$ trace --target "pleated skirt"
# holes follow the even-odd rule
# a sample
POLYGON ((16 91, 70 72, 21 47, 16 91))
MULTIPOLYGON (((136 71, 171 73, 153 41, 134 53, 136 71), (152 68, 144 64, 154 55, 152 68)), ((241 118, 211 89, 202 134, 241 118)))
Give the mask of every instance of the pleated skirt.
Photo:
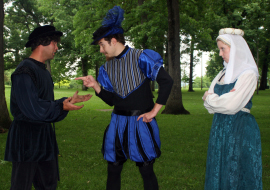
POLYGON ((136 162, 147 162, 159 157, 161 154, 160 147, 161 145, 158 126, 156 121, 154 118, 150 123, 146 123, 141 120, 137 121, 138 116, 128 116, 118 115, 112 112, 110 123, 106 129, 104 133, 103 143, 102 148, 102 152, 105 160, 112 162, 123 162, 129 159, 136 162))

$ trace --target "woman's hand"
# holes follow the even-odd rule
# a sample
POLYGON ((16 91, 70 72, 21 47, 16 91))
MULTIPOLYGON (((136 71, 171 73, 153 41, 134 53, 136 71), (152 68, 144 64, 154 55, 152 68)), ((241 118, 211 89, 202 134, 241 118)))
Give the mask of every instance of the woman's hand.
POLYGON ((204 102, 205 100, 207 97, 207 96, 212 94, 213 93, 209 93, 207 90, 204 94, 204 96, 202 98, 204 102))

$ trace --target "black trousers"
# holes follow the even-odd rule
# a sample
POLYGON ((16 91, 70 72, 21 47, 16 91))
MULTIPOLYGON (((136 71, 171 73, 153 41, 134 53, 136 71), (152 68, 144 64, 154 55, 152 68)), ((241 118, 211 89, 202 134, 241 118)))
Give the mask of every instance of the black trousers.
MULTIPOLYGON (((142 163, 136 163, 136 164, 139 168, 139 170, 143 179, 144 185, 144 190, 159 190, 158 183, 156 176, 154 172, 153 167, 154 159, 153 161, 142 163)), ((123 163, 114 163, 108 162, 108 170, 107 185, 106 190, 120 190, 121 188, 121 174, 123 167, 123 163)))
POLYGON ((31 190, 33 184, 36 190, 55 190, 57 186, 58 176, 57 160, 52 161, 30 162, 12 162, 13 168, 12 166, 11 186, 10 190, 31 190))

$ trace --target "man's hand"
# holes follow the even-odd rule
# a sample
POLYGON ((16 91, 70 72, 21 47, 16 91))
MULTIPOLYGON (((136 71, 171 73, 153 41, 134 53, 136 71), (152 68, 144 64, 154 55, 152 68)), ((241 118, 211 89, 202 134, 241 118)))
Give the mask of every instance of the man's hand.
POLYGON ((143 122, 151 122, 153 119, 157 114, 162 107, 163 105, 156 103, 155 104, 155 105, 153 109, 149 112, 143 114, 138 117, 137 120, 138 121, 142 118, 143 118, 143 122))
POLYGON ((155 114, 151 111, 149 112, 148 112, 139 116, 137 120, 138 122, 140 118, 143 118, 143 122, 147 122, 145 123, 150 122, 151 122, 156 115, 157 114, 155 114))
POLYGON ((88 101, 88 100, 93 96, 89 94, 85 95, 78 95, 78 91, 76 91, 73 96, 70 102, 70 103, 75 104, 76 103, 88 101))
POLYGON ((84 108, 84 105, 78 106, 75 105, 70 102, 71 101, 71 97, 68 98, 63 101, 63 110, 68 111, 74 110, 78 110, 82 108, 83 106, 84 108))
POLYGON ((80 77, 75 78, 75 80, 81 80, 83 81, 83 85, 85 85, 87 87, 92 87, 99 95, 99 93, 101 90, 100 86, 99 85, 96 80, 95 80, 93 76, 89 75, 88 76, 80 77))

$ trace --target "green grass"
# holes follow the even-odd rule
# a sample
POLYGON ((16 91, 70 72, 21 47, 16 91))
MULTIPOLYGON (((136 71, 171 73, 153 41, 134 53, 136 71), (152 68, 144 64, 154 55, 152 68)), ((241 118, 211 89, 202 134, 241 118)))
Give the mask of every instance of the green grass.
MULTIPOLYGON (((204 183, 206 158, 208 141, 213 115, 208 114, 207 110, 203 106, 203 102, 201 98, 205 90, 195 89, 195 92, 187 92, 184 88, 183 93, 183 101, 184 107, 192 114, 188 115, 169 115, 159 114, 156 116, 159 126, 162 145, 161 148, 162 154, 160 158, 156 160, 154 167, 159 183, 160 190, 199 190, 203 189, 204 183)), ((84 94, 89 93, 94 95, 91 100, 85 103, 85 107, 78 111, 71 111, 63 121, 56 123, 56 131, 58 144, 60 151, 59 159, 60 175, 60 181, 58 185, 58 190, 68 190, 72 189, 85 190, 91 189, 96 190, 102 190, 106 188, 107 165, 100 152, 103 138, 103 133, 109 122, 111 112, 98 111, 101 109, 112 109, 95 96, 91 89, 88 93, 80 91, 80 94, 84 94)), ((254 95, 252 113, 255 117, 261 130, 263 167, 263 185, 265 190, 270 189, 270 124, 269 120, 270 106, 270 90, 266 90, 254 95)), ((143 189, 143 183, 138 170, 134 162, 126 161, 122 174, 122 190, 139 190, 143 189)), ((7 134, 0 134, 0 189, 6 190, 10 187, 11 163, 3 161, 6 140, 7 134)), ((76 90, 64 89, 56 89, 55 94, 56 98, 71 96, 76 90)), ((6 95, 7 103, 9 104, 10 87, 6 87, 6 95)))

